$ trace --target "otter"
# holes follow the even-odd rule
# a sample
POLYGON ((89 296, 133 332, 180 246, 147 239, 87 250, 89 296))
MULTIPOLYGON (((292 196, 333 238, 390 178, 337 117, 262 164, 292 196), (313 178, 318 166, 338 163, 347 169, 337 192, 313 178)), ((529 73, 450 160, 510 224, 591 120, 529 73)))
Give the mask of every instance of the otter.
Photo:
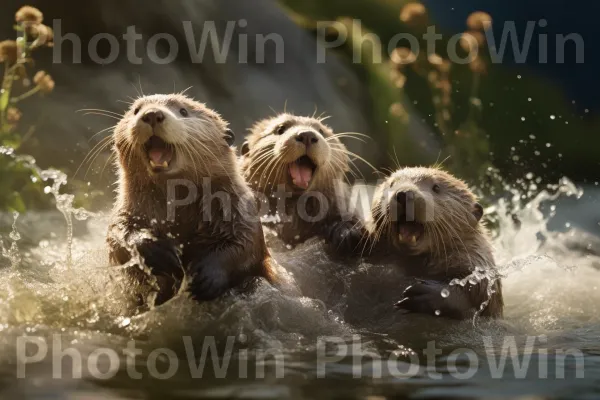
POLYGON ((484 213, 474 194, 463 181, 438 168, 417 167, 400 169, 392 174, 376 189, 372 205, 369 227, 373 255, 388 254, 393 264, 403 267, 409 276, 416 278, 416 283, 406 289, 396 307, 411 312, 424 313, 458 319, 464 319, 479 315, 497 318, 503 316, 503 301, 501 283, 495 265, 492 248, 487 232, 480 221, 484 213))
POLYGON ((254 124, 241 149, 241 161, 243 174, 253 189, 261 195, 262 206, 268 210, 265 214, 280 218, 274 226, 280 238, 291 247, 303 242, 312 237, 322 237, 337 254, 346 254, 357 251, 366 232, 360 218, 346 206, 350 191, 347 176, 351 163, 350 156, 356 156, 347 150, 340 137, 354 135, 348 133, 336 134, 318 118, 305 117, 284 113, 272 118, 262 120, 254 124))
POLYGON ((159 94, 138 98, 118 123, 112 136, 118 174, 117 196, 107 236, 111 264, 125 266, 131 280, 140 287, 144 303, 163 304, 185 287, 195 300, 213 300, 229 290, 256 277, 262 277, 272 283, 276 280, 271 257, 266 246, 255 200, 252 191, 241 175, 233 143, 234 135, 220 115, 203 104, 181 94, 165 95, 159 94))

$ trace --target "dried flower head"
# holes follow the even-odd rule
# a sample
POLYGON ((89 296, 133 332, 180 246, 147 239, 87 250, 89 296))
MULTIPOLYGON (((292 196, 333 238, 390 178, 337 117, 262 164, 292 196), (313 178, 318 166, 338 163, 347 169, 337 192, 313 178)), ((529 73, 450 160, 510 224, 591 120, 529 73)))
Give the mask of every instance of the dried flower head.
POLYGON ((487 72, 487 66, 486 62, 479 57, 477 57, 469 63, 469 67, 473 73, 484 74, 487 72))
POLYGON ((485 35, 478 31, 469 31, 465 32, 461 35, 460 41, 460 45, 464 51, 468 53, 486 45, 486 40, 485 35))
POLYGON ((408 123, 410 118, 409 114, 406 110, 404 106, 399 102, 396 102, 391 105, 389 109, 390 114, 393 116, 401 119, 403 123, 408 123))
POLYGON ((398 66, 402 66, 413 63, 415 62, 417 58, 415 54, 410 50, 406 48, 397 48, 393 50, 390 56, 391 61, 398 66))
POLYGON ((54 38, 54 33, 52 29, 48 26, 41 24, 36 24, 38 25, 33 25, 26 28, 27 36, 32 39, 35 40, 34 44, 36 48, 44 46, 51 46, 54 38))
POLYGON ((41 24, 43 21, 43 15, 41 11, 36 8, 29 6, 25 6, 18 10, 15 16, 16 23, 22 23, 41 24))
POLYGON ((441 91, 444 95, 450 95, 452 92, 452 86, 451 82, 447 79, 442 79, 435 84, 435 87, 441 91))
POLYGON ((467 25, 471 30, 481 31, 486 30, 490 28, 492 24, 492 18, 487 12, 478 11, 469 15, 467 21, 467 25))
POLYGON ((429 72, 427 78, 430 83, 435 84, 439 79, 439 73, 436 71, 433 70, 429 72))
POLYGON ((400 89, 404 88, 407 79, 405 75, 401 72, 395 69, 392 69, 391 72, 390 78, 392 82, 396 88, 400 89))
POLYGON ((443 64, 443 58, 437 54, 433 53, 428 55, 428 60, 430 64, 435 65, 439 65, 443 64))
POLYGON ((16 62, 18 54, 18 47, 16 41, 10 40, 7 40, 0 42, 0 62, 7 62, 10 64, 16 62))
POLYGON ((14 124, 18 123, 22 116, 22 115, 21 111, 14 107, 8 107, 6 116, 7 120, 10 124, 14 124))
POLYGON ((55 83, 51 76, 44 71, 38 71, 34 77, 34 82, 40 89, 41 93, 48 93, 52 92, 55 86, 55 83))
POLYGON ((424 5, 420 3, 413 2, 406 5, 402 8, 400 16, 400 20, 404 23, 412 27, 421 27, 427 25, 428 19, 427 11, 424 5))

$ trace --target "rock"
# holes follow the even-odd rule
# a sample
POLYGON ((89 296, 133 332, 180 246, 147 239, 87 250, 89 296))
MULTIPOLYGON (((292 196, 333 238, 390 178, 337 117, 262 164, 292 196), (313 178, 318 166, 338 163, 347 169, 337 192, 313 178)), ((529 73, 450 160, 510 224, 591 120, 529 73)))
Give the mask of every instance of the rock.
MULTIPOLYGON (((133 0, 110 2, 94 0, 83 3, 70 0, 28 2, 45 13, 45 23, 55 28, 56 43, 54 48, 41 50, 36 56, 36 68, 49 72, 56 82, 56 90, 46 98, 37 98, 23 102, 24 124, 36 125, 35 134, 22 150, 32 152, 41 166, 67 167, 71 176, 93 145, 110 131, 89 140, 97 132, 117 122, 110 118, 84 114, 77 110, 94 108, 123 113, 131 97, 135 98, 140 92, 151 93, 180 91, 189 88, 187 93, 217 110, 229 121, 237 135, 237 143, 241 143, 246 130, 256 120, 285 109, 301 114, 324 113, 333 117, 328 121, 336 131, 369 132, 369 96, 354 71, 334 54, 328 54, 326 63, 317 63, 317 40, 292 22, 274 1, 266 0, 241 1, 235 0, 156 0, 149 4, 133 0), (222 63, 208 45, 202 63, 192 62, 184 23, 193 27, 193 35, 197 45, 203 32, 213 22, 221 44, 231 37, 231 47, 222 63), (155 34, 164 38, 158 41, 156 55, 163 57, 169 53, 165 35, 172 35, 180 48, 173 62, 160 66, 145 49, 155 34), (132 25, 142 37, 133 48, 142 60, 140 65, 129 61, 124 35, 132 25), (267 42, 263 64, 256 49, 257 37, 261 35, 274 34, 281 38, 280 55, 276 54, 273 42, 267 42), (117 57, 114 62, 99 64, 93 61, 94 38, 100 32, 97 56, 105 58, 111 55, 107 37, 111 35, 117 57), (73 32, 81 43, 81 53, 67 40, 61 43, 60 38, 73 32), (248 63, 243 63, 237 59, 246 37, 248 45, 248 63), (81 64, 73 57, 81 55, 81 64)), ((0 25, 0 37, 13 37, 12 24, 13 13, 23 4, 20 0, 5 0, 0 25)), ((361 149, 362 155, 371 160, 377 155, 376 144, 372 144, 370 149, 361 149)), ((99 172, 105 163, 99 162, 95 164, 99 172)), ((86 165, 78 177, 84 177, 86 165)))

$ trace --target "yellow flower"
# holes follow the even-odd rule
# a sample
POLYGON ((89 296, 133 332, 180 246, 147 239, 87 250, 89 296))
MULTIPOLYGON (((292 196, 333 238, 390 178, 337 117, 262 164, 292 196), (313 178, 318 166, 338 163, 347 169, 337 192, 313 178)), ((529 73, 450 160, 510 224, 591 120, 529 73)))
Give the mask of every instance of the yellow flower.
POLYGON ((21 111, 16 108, 10 106, 7 110, 7 121, 12 124, 15 124, 21 119, 22 115, 21 111))
POLYGON ((34 82, 40 89, 41 93, 48 93, 52 92, 55 86, 55 83, 51 76, 44 71, 38 71, 34 77, 34 82))
POLYGON ((467 21, 467 25, 470 29, 475 30, 486 30, 490 28, 492 23, 492 18, 487 12, 478 11, 473 13, 468 17, 467 21))
POLYGON ((17 49, 17 42, 10 40, 7 40, 0 42, 0 62, 4 62, 8 61, 10 64, 14 63, 17 59, 18 50, 17 49))
POLYGON ((18 10, 15 16, 16 23, 22 23, 41 24, 43 21, 43 15, 41 11, 36 8, 29 6, 25 6, 18 10))
POLYGON ((428 20, 427 11, 424 5, 420 3, 413 2, 406 5, 402 8, 400 16, 400 20, 404 23, 412 27, 426 26, 428 20))

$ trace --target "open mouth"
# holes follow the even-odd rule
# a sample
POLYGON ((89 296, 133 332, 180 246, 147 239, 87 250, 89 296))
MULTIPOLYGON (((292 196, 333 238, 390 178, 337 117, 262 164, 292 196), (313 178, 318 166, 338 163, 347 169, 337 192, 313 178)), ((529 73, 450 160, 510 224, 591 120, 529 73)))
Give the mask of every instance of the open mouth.
POLYGON ((174 146, 166 142, 158 136, 154 135, 148 140, 144 146, 147 154, 150 166, 154 172, 160 172, 168 169, 174 157, 174 146))
POLYGON ((399 222, 397 226, 398 235, 398 239, 400 243, 405 244, 410 244, 414 245, 420 240, 423 235, 424 231, 424 227, 421 223, 415 222, 399 222))
POLYGON ((289 165, 289 173, 293 183, 296 186, 303 189, 307 189, 308 188, 313 177, 315 171, 317 167, 312 160, 308 156, 304 155, 289 165))

